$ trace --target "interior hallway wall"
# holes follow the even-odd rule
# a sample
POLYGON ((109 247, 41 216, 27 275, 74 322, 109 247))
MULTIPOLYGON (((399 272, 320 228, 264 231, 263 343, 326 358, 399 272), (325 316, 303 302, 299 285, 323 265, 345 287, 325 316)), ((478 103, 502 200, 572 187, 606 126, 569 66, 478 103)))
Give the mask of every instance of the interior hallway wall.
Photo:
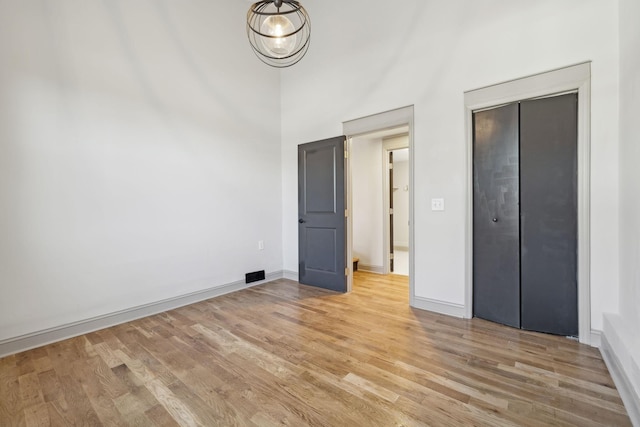
POLYGON ((351 149, 352 203, 353 217, 352 221, 353 227, 353 256, 359 258, 359 268, 366 270, 371 270, 379 272, 384 269, 383 248, 383 210, 382 139, 370 139, 363 137, 353 139, 351 149))

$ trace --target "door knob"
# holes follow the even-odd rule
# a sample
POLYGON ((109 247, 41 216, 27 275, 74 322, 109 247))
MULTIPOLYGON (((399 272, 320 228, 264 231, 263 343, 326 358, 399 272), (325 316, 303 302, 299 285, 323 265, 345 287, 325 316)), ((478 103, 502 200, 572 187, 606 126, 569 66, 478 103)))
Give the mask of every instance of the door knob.
POLYGON ((498 220, 498 219, 494 217, 492 220, 494 223, 499 221, 498 220))
POLYGON ((300 219, 297 221, 301 224, 306 222, 304 219, 300 218, 300 219))

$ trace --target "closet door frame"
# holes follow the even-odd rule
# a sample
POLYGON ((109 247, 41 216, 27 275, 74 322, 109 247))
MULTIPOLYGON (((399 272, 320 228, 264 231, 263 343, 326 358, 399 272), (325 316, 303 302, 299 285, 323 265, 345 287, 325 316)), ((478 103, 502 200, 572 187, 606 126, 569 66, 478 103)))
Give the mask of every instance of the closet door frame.
POLYGON ((466 318, 473 317, 473 112, 524 100, 574 92, 578 93, 578 130, 577 134, 578 176, 577 189, 578 205, 577 220, 578 224, 577 261, 579 342, 590 345, 598 345, 597 338, 591 332, 590 275, 590 105, 591 61, 575 65, 464 92, 466 136, 466 212, 465 239, 465 302, 464 313, 466 318))

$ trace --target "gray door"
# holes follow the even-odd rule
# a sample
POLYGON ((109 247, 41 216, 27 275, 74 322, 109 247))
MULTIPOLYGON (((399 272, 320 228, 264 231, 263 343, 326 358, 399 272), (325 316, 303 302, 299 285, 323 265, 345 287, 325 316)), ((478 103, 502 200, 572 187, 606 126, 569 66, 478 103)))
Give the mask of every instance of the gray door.
POLYGON ((324 140, 298 145, 298 172, 299 282, 305 284, 342 292, 347 292, 346 258, 345 174, 345 137, 341 136, 324 140))
POLYGON ((577 283, 577 93, 560 96, 521 102, 520 132, 521 174, 520 189, 521 207, 521 327, 525 329, 570 336, 578 336, 577 283))
POLYGON ((473 113, 474 122, 473 173, 474 177, 473 210, 473 310, 475 316, 515 327, 520 327, 520 296, 519 225, 518 104, 511 104, 499 108, 473 113))
POLYGON ((474 316, 525 329, 568 336, 578 335, 577 286, 577 94, 570 94, 554 97, 524 101, 485 111, 474 113, 474 138, 473 277, 474 316))

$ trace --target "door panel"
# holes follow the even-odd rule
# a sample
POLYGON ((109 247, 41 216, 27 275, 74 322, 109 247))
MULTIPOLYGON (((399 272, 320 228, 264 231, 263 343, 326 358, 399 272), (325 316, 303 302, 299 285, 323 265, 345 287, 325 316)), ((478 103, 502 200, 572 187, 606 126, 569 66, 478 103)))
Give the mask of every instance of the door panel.
POLYGON ((308 226, 304 227, 305 237, 304 235, 306 261, 305 265, 306 271, 315 271, 334 272, 337 270, 336 253, 337 241, 336 230, 331 228, 313 228, 308 226))
POLYGON ((345 178, 344 151, 345 136, 298 145, 298 168, 299 260, 299 282, 305 284, 342 292, 347 291, 347 278, 345 274, 346 260, 345 178))
POLYGON ((522 301, 521 312, 522 328, 532 330, 570 336, 578 336, 577 287, 577 93, 560 96, 522 102, 520 123, 521 153, 521 285, 522 301))
POLYGON ((474 143, 473 164, 474 184, 473 217, 473 304, 474 316, 520 328, 519 206, 518 127, 518 103, 474 113, 474 143))

